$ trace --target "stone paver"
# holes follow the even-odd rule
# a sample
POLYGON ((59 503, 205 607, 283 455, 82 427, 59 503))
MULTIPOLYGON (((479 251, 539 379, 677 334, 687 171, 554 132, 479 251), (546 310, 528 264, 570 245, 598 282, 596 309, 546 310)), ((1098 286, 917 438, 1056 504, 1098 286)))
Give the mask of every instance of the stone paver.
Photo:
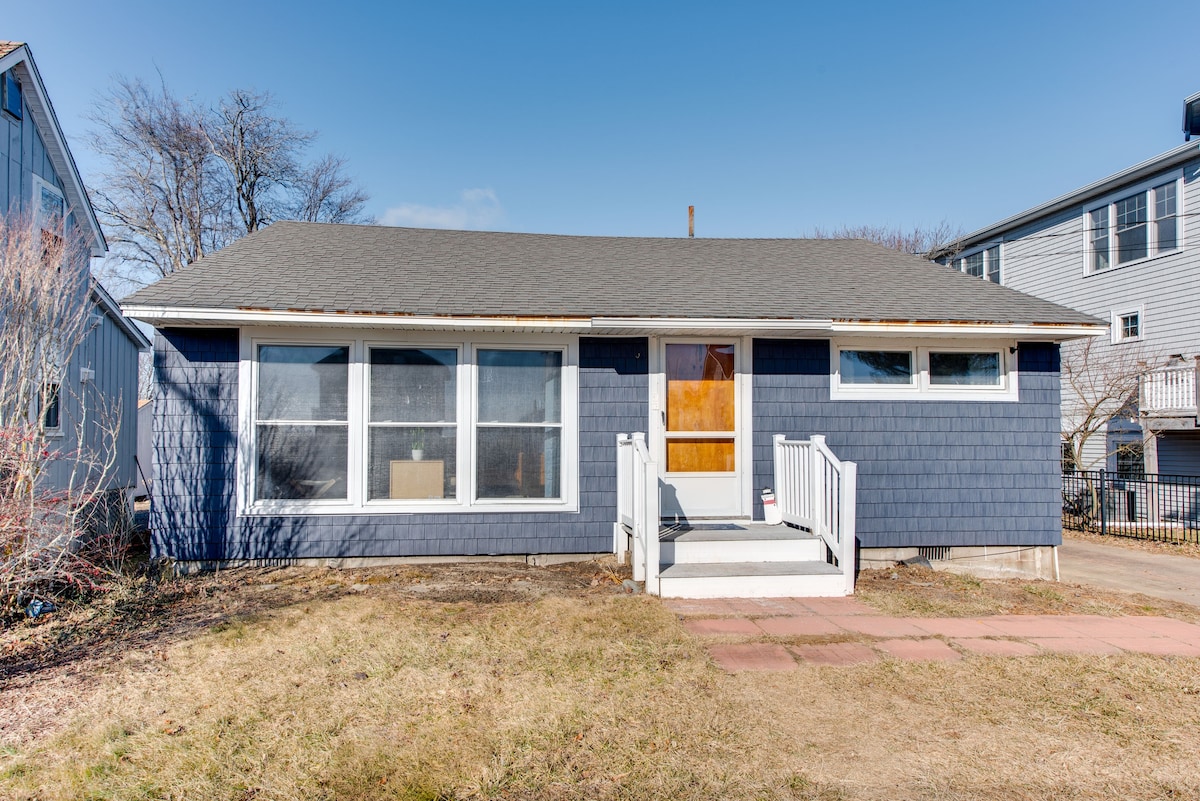
POLYGON ((724 669, 731 672, 746 671, 771 671, 792 670, 797 668, 797 664, 791 654, 784 646, 768 643, 745 643, 743 644, 726 644, 709 646, 708 650, 713 659, 724 669))
POLYGON ((1044 650, 1063 653, 1099 655, 1120 653, 1121 649, 1100 640, 1088 637, 1067 636, 1065 637, 1033 638, 1029 641, 1044 650))
POLYGON ((1169 618, 1148 616, 1135 618, 1133 621, 1147 634, 1170 637, 1193 644, 1200 644, 1200 626, 1180 620, 1169 618))
POLYGON ((952 640, 955 646, 973 653, 988 656, 1018 657, 1035 655, 1039 653, 1039 649, 1029 643, 1017 640, 977 638, 962 638, 952 640))
POLYGON ((1001 636, 1002 632, 986 623, 983 619, 933 618, 905 618, 905 620, 928 634, 950 637, 992 637, 1001 636))
POLYGON ((1162 637, 1128 637, 1126 638, 1099 638, 1104 642, 1118 647, 1126 651, 1155 655, 1172 656, 1200 656, 1200 647, 1180 641, 1162 637))
POLYGON ((705 619, 688 619, 683 622, 684 627, 693 634, 704 636, 737 635, 761 636, 762 631, 754 621, 744 618, 727 618, 705 619))
POLYGON ((877 611, 853 598, 845 597, 838 598, 810 598, 798 599, 815 614, 836 616, 841 615, 878 615, 877 611))
POLYGON ((1108 617, 1075 615, 1077 616, 1063 616, 1062 625, 1071 632, 1077 635, 1081 635, 1104 639, 1111 637, 1139 637, 1146 636, 1148 632, 1145 626, 1138 622, 1142 618, 1116 618, 1108 617))
POLYGON ((663 603, 667 609, 679 615, 692 616, 704 616, 708 617, 734 614, 734 610, 726 599, 665 599, 663 603))
POLYGON ((812 615, 798 617, 794 616, 762 618, 755 621, 765 634, 776 636, 818 636, 846 633, 843 629, 827 618, 812 615))
POLYGON ((836 643, 789 646, 789 650, 799 658, 811 664, 822 666, 849 666, 878 661, 878 654, 869 646, 859 643, 836 643))
POLYGON ((921 629, 904 619, 874 615, 842 616, 831 616, 827 619, 846 630, 874 637, 896 637, 921 636, 927 634, 921 629))
POLYGON ((1012 637, 1045 637, 1062 636, 1067 631, 1061 618, 1056 621, 1053 616, 1035 615, 998 615, 984 618, 986 625, 999 631, 1002 635, 1012 637))
POLYGON ((890 639, 875 643, 876 647, 894 657, 907 661, 932 661, 949 662, 961 660, 963 656, 943 641, 936 639, 890 639))

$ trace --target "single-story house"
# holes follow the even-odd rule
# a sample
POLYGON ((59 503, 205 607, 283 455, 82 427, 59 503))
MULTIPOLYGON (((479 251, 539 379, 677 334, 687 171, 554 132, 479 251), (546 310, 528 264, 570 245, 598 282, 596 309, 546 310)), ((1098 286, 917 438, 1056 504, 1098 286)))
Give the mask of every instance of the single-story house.
POLYGON ((739 530, 763 519, 762 490, 778 483, 776 435, 826 438, 822 448, 857 466, 856 532, 862 563, 920 554, 1052 576, 1060 537, 1059 342, 1105 331, 1101 320, 864 241, 561 236, 279 222, 129 297, 124 310, 157 328, 153 537, 154 554, 196 564, 267 560, 368 560, 404 557, 591 554, 611 551, 619 537, 618 435, 644 434, 644 452, 656 471, 658 514, 679 528, 739 530))

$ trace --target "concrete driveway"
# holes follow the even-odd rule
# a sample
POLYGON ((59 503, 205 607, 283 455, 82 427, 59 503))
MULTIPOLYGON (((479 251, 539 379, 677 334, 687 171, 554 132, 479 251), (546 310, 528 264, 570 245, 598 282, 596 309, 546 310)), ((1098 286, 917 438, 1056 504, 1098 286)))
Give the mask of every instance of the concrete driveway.
POLYGON ((1065 582, 1087 584, 1107 589, 1140 593, 1159 598, 1191 604, 1200 607, 1200 560, 1184 556, 1145 552, 1128 548, 1065 539, 1059 550, 1060 579, 1065 582))

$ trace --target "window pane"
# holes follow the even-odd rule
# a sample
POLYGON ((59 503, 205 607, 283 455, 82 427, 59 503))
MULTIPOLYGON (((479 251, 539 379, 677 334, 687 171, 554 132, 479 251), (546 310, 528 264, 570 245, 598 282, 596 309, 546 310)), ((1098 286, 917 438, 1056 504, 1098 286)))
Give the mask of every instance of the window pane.
POLYGON ((369 435, 369 466, 368 471, 369 499, 439 499, 456 497, 456 429, 452 427, 392 427, 372 426, 369 435))
POLYGON ((344 346, 293 346, 265 345, 259 347, 258 420, 347 420, 348 398, 348 348, 344 346))
POLYGON ((1156 253, 1171 250, 1177 247, 1176 204, 1176 184, 1174 182, 1154 188, 1155 201, 1156 253))
POLYGON ((666 447, 668 472, 731 472, 735 470, 735 439, 667 439, 666 447))
POLYGON ((841 384, 910 384, 912 376, 912 357, 911 352, 851 351, 841 351, 840 358, 841 384))
POLYGON ((44 429, 57 429, 61 427, 61 398, 60 385, 56 383, 48 383, 43 386, 39 396, 38 404, 42 411, 42 424, 44 429))
POLYGON ((985 353, 945 353, 931 352, 929 356, 930 362, 930 384, 937 385, 1000 386, 1000 354, 995 352, 985 353))
POLYGON ((529 427, 488 427, 478 429, 477 466, 477 497, 482 498, 560 498, 561 442, 561 430, 557 428, 529 427))
POLYGON ((1091 266, 1093 271, 1107 269, 1110 265, 1108 225, 1108 206, 1090 212, 1090 235, 1092 247, 1092 261, 1091 266))
POLYGON ((1133 314, 1120 316, 1121 335, 1121 339, 1132 339, 1140 336, 1140 314, 1133 314))
POLYGON ((665 351, 667 394, 667 431, 733 431, 735 427, 736 406, 735 387, 735 349, 732 345, 683 344, 667 344, 665 351))
POLYGON ((1117 223, 1116 227, 1117 237, 1117 263, 1119 264, 1148 256, 1148 235, 1146 193, 1143 192, 1115 203, 1117 223))
POLYGON ((536 423, 557 423, 561 421, 562 352, 555 351, 479 350, 477 354, 479 377, 478 418, 480 422, 536 423))
POLYGON ((454 422, 456 418, 456 375, 457 353, 451 349, 405 349, 373 348, 370 352, 370 421, 375 422, 454 422))
POLYGON ((984 273, 984 255, 982 251, 968 256, 963 259, 963 271, 970 275, 977 277, 982 277, 984 273))
POLYGON ((256 433, 256 499, 304 499, 345 500, 347 496, 348 435, 346 426, 258 425, 256 433))
POLYGON ((1000 274, 1000 249, 998 246, 990 248, 985 252, 986 258, 986 279, 997 284, 1001 283, 1000 274))

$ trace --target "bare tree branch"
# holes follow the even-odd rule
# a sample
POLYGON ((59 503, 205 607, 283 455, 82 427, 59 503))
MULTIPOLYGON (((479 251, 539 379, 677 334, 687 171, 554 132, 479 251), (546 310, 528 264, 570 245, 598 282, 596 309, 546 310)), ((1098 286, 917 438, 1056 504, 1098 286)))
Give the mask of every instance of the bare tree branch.
POLYGON ((946 254, 955 241, 963 236, 961 229, 944 220, 933 227, 918 227, 908 230, 881 225, 845 225, 830 230, 815 228, 811 236, 817 239, 860 239, 876 243, 895 250, 924 257, 931 260, 946 254))

